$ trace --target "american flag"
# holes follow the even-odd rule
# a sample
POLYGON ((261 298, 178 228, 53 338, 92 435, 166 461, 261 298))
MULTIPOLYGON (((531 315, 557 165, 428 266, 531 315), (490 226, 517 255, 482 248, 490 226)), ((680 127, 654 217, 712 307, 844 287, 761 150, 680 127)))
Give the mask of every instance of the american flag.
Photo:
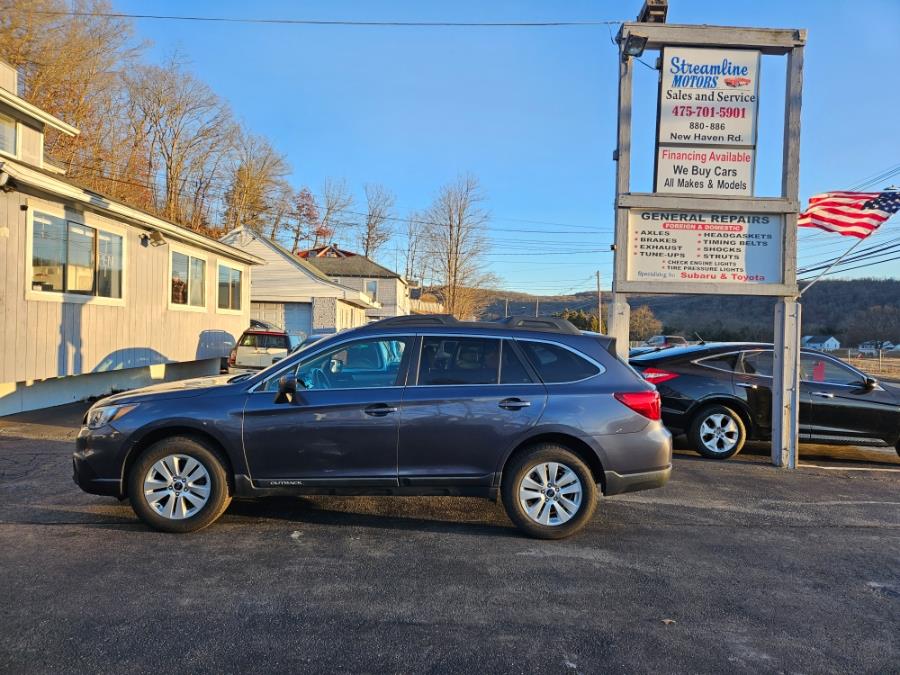
POLYGON ((900 191, 889 191, 869 193, 843 191, 826 193, 810 197, 808 208, 798 216, 798 227, 815 227, 846 236, 852 236, 862 239, 870 235, 884 222, 900 210, 900 191))

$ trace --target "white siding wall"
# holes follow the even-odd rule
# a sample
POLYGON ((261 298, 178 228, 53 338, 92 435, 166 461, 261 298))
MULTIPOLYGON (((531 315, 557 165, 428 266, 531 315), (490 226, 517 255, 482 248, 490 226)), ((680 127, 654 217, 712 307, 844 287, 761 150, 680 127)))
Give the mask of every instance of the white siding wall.
MULTIPOLYGON (((377 300, 382 307, 367 310, 365 315, 371 318, 383 318, 410 314, 410 305, 408 287, 399 278, 377 278, 377 300)), ((372 278, 352 277, 335 277, 336 282, 349 287, 366 292, 366 282, 372 278)))
POLYGON ((0 312, 5 319, 0 324, 0 410, 5 395, 36 380, 149 366, 154 364, 194 361, 224 357, 249 322, 249 267, 229 259, 222 261, 243 270, 242 309, 236 313, 217 312, 217 255, 182 243, 179 248, 206 256, 206 308, 200 312, 170 309, 169 246, 141 246, 141 229, 110 220, 96 214, 66 210, 66 216, 96 227, 111 226, 125 227, 124 301, 118 306, 96 302, 80 303, 62 302, 59 294, 39 294, 41 299, 29 299, 27 220, 32 209, 64 209, 63 203, 29 197, 19 192, 0 193, 0 312))
POLYGON ((21 160, 32 165, 40 167, 43 166, 43 133, 39 130, 22 123, 18 125, 19 134, 18 141, 18 153, 21 160))

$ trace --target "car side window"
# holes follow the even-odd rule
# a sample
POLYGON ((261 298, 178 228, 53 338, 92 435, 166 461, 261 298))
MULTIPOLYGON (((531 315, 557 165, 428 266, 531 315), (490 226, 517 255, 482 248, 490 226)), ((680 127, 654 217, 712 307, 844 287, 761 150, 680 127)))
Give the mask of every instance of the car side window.
POLYGON ((522 348, 531 364, 545 383, 551 383, 572 382, 588 378, 601 372, 598 367, 564 347, 550 343, 520 340, 516 341, 522 348))
POLYGON ((253 333, 249 333, 243 335, 240 341, 239 346, 244 347, 256 347, 257 343, 258 335, 253 333))
POLYGON ((744 352, 742 360, 742 369, 745 374, 768 377, 772 377, 774 372, 773 351, 754 351, 752 352, 744 352))
POLYGON ((513 343, 508 340, 504 340, 501 349, 501 359, 500 384, 529 384, 534 382, 533 378, 515 351, 513 343))
POLYGON ((699 365, 710 368, 726 371, 733 371, 735 368, 737 357, 735 354, 724 354, 701 359, 696 362, 699 365))
MULTIPOLYGON (((349 389, 399 386, 404 356, 408 351, 412 338, 406 337, 384 337, 363 339, 340 345, 321 353, 299 361, 293 369, 298 385, 298 390, 349 389)), ((278 391, 278 379, 286 372, 280 371, 264 383, 263 391, 278 391)))
POLYGON ((477 338, 442 336, 424 336, 419 367, 418 385, 444 385, 498 384, 499 372, 500 340, 495 338, 477 338))
POLYGON ((862 384, 862 379, 858 373, 833 361, 822 356, 811 354, 801 354, 801 380, 809 382, 835 384, 847 385, 862 384))

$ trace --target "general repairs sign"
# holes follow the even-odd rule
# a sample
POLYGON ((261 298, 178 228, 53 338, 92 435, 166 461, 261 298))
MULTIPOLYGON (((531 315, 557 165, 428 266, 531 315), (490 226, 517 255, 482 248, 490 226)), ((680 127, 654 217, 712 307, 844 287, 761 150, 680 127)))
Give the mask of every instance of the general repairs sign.
POLYGON ((755 147, 756 142, 756 128, 758 101, 760 51, 672 47, 664 47, 662 51, 662 67, 657 144, 674 143, 755 147))
POLYGON ((626 280, 631 281, 667 281, 739 284, 781 284, 783 220, 781 215, 694 212, 633 209, 629 213, 628 253, 626 280))

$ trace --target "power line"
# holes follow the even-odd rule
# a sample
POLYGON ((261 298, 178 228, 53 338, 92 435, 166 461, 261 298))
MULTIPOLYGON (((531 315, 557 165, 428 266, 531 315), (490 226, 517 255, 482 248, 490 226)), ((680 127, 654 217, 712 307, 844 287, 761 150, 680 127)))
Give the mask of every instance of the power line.
POLYGON ((380 27, 413 27, 462 28, 541 28, 611 26, 619 25, 623 21, 595 20, 547 21, 499 21, 495 22, 455 21, 400 21, 394 20, 382 21, 261 18, 218 17, 206 16, 138 14, 111 12, 95 12, 36 10, 24 10, 33 14, 57 16, 86 17, 202 22, 279 25, 325 26, 380 27))

